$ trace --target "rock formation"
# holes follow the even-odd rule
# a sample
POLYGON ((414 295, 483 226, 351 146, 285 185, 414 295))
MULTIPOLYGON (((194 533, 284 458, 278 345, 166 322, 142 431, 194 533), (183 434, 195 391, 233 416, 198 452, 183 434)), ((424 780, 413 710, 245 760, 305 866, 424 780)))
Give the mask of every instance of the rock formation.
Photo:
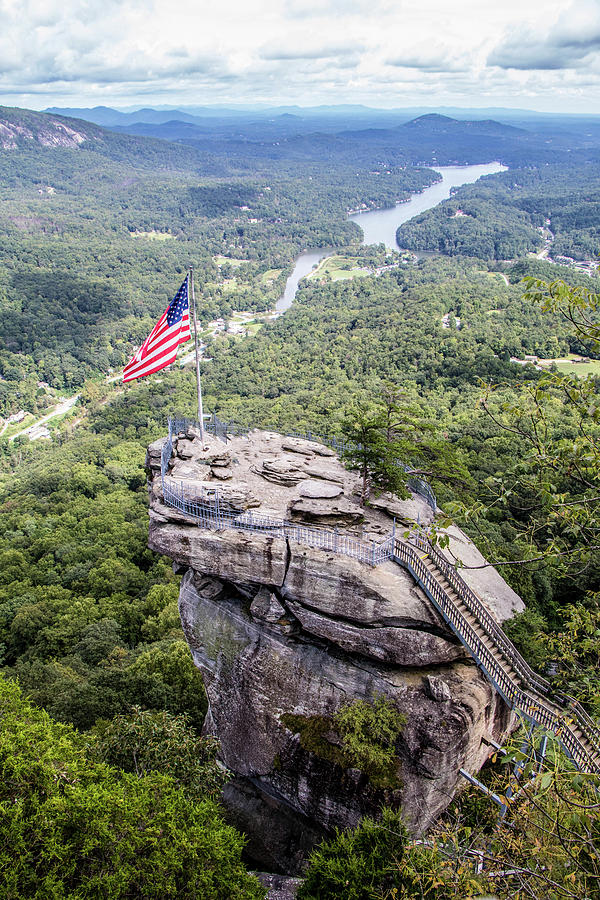
MULTIPOLYGON (((295 871, 309 848, 335 827, 353 827, 364 814, 375 814, 382 803, 401 805, 409 827, 417 832, 426 828, 447 805, 460 783, 459 768, 476 773, 489 755, 489 739, 500 741, 513 724, 511 715, 410 575, 392 560, 373 567, 344 555, 310 546, 268 530, 209 529, 164 502, 160 473, 161 440, 150 446, 147 461, 150 478, 150 548, 170 557, 183 576, 180 595, 181 623, 195 663, 203 673, 209 701, 205 730, 220 739, 222 761, 234 775, 224 794, 233 819, 249 834, 251 855, 274 871, 295 871), (407 720, 397 748, 398 768, 392 785, 383 786, 362 771, 341 763, 335 729, 324 726, 345 703, 380 696, 390 699, 407 720), (320 744, 308 739, 315 722, 326 727, 320 744)), ((383 496, 366 511, 359 508, 359 482, 326 446, 265 432, 254 432, 224 444, 211 437, 204 451, 193 428, 175 442, 166 484, 185 484, 186 497, 213 502, 217 491, 220 507, 236 515, 238 523, 250 522, 254 513, 274 522, 284 519, 300 525, 317 524, 363 540, 381 542, 390 532, 394 516, 398 527, 431 520, 434 513, 417 494, 406 500, 383 496)), ((474 570, 469 580, 500 622, 522 607, 521 601, 494 570, 474 570)), ((456 529, 451 535, 451 550, 479 559, 471 542, 456 529)))

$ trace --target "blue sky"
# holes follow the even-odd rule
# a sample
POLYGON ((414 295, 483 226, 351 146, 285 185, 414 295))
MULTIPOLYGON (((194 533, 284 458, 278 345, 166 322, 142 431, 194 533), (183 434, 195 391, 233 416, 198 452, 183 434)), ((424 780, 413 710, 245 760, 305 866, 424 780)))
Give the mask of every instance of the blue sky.
POLYGON ((445 0, 229 0, 228 4, 214 0, 122 0, 0 0, 0 104, 41 109, 51 105, 65 106, 204 105, 359 103, 381 107, 426 106, 506 106, 561 112, 600 113, 600 0, 445 0))

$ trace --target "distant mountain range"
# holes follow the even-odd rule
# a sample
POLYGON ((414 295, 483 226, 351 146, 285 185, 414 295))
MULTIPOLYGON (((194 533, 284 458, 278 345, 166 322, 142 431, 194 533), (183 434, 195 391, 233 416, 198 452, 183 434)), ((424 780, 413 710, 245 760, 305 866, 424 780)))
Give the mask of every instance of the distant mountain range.
POLYGON ((257 166, 266 171, 277 163, 286 173, 301 165, 356 166, 373 170, 401 165, 458 165, 499 161, 514 167, 560 162, 581 153, 583 159, 600 152, 600 119, 576 120, 561 116, 562 128, 547 122, 544 128, 485 118, 459 119, 432 111, 400 122, 400 111, 372 110, 360 107, 316 108, 309 110, 199 110, 205 116, 179 110, 144 109, 126 113, 106 107, 71 109, 43 113, 0 107, 0 148, 9 150, 37 144, 44 147, 69 148, 90 147, 114 159, 137 158, 142 164, 194 169, 205 174, 242 173, 257 166))

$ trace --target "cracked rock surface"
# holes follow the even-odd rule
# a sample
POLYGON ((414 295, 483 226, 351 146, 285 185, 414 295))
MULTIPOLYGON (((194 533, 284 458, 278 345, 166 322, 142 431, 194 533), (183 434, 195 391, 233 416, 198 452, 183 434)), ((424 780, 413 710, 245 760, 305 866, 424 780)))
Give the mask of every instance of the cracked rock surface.
MULTIPOLYGON (((427 827, 446 807, 460 783, 460 767, 476 773, 489 755, 489 738, 500 742, 513 723, 509 710, 480 673, 412 577, 392 560, 373 568, 348 557, 267 533, 238 530, 209 531, 164 503, 160 484, 160 441, 150 446, 147 461, 150 478, 150 548, 170 557, 183 574, 180 596, 180 620, 195 663, 203 673, 210 706, 204 729, 220 740, 222 761, 234 774, 224 793, 231 817, 249 836, 249 854, 272 871, 296 873, 309 847, 336 828, 354 827, 363 815, 376 813, 381 804, 401 805, 409 827, 417 833, 427 827), (390 699, 407 720, 397 746, 398 778, 395 788, 377 786, 361 770, 344 767, 309 748, 300 733, 285 725, 285 716, 331 718, 343 704, 380 695, 390 699)), ((431 520, 432 512, 419 495, 404 500, 384 495, 373 509, 359 508, 357 476, 346 470, 330 449, 308 441, 259 431, 223 444, 210 437, 204 451, 193 430, 178 440, 168 477, 184 483, 194 497, 217 487, 231 510, 297 522, 299 509, 313 509, 311 520, 359 539, 381 541, 390 533, 393 516, 406 522, 431 520), (224 482, 210 473, 215 465, 233 476, 224 482), (304 494, 306 484, 317 485, 312 496, 304 494)), ((485 601, 497 619, 506 618, 521 602, 496 572, 488 573, 485 601)), ((477 552, 460 531, 452 539, 468 554, 477 552)))

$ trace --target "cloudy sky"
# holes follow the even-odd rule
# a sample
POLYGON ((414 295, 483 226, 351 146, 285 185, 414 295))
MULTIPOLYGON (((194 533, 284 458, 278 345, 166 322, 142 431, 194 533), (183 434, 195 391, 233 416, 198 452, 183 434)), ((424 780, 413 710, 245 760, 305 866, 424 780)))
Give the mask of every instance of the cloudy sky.
POLYGON ((380 107, 427 106, 507 106, 552 111, 600 113, 600 0, 329 0, 52 0, 0 0, 0 104, 41 109, 51 105, 65 106, 204 105, 359 103, 380 107))

